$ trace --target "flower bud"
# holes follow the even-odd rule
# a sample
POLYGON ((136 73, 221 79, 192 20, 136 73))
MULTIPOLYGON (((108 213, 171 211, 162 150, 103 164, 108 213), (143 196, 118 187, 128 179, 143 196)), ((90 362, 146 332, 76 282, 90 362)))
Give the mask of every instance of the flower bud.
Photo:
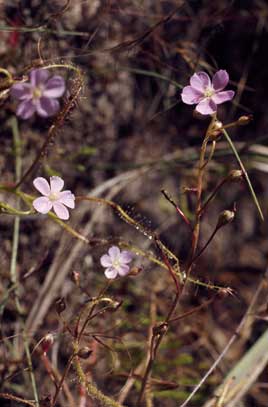
POLYGON ((242 180, 243 180, 244 174, 243 176, 243 171, 241 170, 233 170, 229 172, 228 177, 229 180, 234 182, 238 182, 242 180))
POLYGON ((113 312, 117 311, 117 309, 121 306, 123 302, 122 300, 120 301, 113 300, 112 305, 111 303, 111 308, 109 308, 109 311, 113 312))
POLYGON ((222 122, 221 122, 218 120, 216 120, 213 124, 213 130, 218 130, 222 129, 223 125, 222 122))
POLYGON ((210 132, 209 136, 211 140, 217 140, 221 134, 221 132, 223 125, 219 120, 216 120, 213 124, 213 125, 210 132))
POLYGON ((218 219, 217 228, 218 229, 232 222, 234 218, 235 214, 235 212, 230 210, 223 210, 225 211, 221 212, 218 219))
POLYGON ((41 348, 42 346, 43 353, 47 353, 51 346, 53 345, 54 341, 53 335, 50 333, 46 335, 43 339, 41 343, 41 348))
POLYGON ((77 354, 79 358, 86 359, 88 359, 92 352, 92 350, 86 346, 78 350, 77 354))
POLYGON ((135 276, 137 275, 141 272, 143 271, 143 267, 132 267, 130 270, 129 274, 127 274, 131 276, 135 276))
POLYGON ((253 119, 253 115, 244 115, 240 117, 237 122, 239 126, 240 124, 241 126, 249 124, 253 119))

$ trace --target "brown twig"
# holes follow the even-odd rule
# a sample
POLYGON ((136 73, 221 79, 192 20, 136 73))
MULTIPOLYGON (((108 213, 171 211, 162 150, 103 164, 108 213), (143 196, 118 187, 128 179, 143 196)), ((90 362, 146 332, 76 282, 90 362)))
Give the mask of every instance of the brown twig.
POLYGON ((34 407, 35 407, 35 403, 31 401, 15 396, 12 395, 7 393, 0 393, 0 398, 1 398, 17 402, 22 403, 29 406, 34 407))
POLYGON ((192 242, 190 255, 187 268, 187 273, 186 271, 187 276, 190 274, 193 261, 197 247, 198 242, 199 238, 200 228, 200 221, 201 215, 200 211, 202 207, 202 200, 203 181, 205 169, 207 162, 205 159, 206 150, 208 142, 210 137, 210 133, 216 119, 216 115, 213 115, 210 123, 206 132, 206 134, 202 144, 198 168, 197 187, 197 196, 196 211, 195 209, 196 216, 195 223, 192 236, 192 242))

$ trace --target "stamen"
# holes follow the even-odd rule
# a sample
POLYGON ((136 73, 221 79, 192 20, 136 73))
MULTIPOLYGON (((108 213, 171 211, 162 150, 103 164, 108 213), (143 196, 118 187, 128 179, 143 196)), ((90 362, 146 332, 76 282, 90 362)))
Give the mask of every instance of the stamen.
POLYGON ((49 196, 49 200, 51 201, 55 201, 58 200, 58 194, 56 193, 51 193, 49 196))
POLYGON ((35 87, 32 93, 33 98, 36 99, 40 98, 42 96, 42 92, 40 88, 36 87, 36 89, 35 87))
POLYGON ((114 268, 116 268, 120 266, 120 264, 119 260, 116 259, 116 261, 115 259, 112 263, 114 268))
POLYGON ((215 92, 213 88, 209 88, 209 87, 205 89, 204 96, 208 98, 211 98, 214 94, 215 92))

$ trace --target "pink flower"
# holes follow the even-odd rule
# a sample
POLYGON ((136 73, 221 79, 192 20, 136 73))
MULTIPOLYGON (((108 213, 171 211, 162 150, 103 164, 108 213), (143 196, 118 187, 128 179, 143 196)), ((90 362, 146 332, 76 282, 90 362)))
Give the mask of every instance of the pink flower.
POLYGON ((183 102, 190 105, 197 104, 196 109, 200 114, 207 115, 216 113, 217 109, 217 105, 233 99, 235 92, 231 90, 227 91, 222 91, 227 85, 229 81, 229 77, 228 73, 224 70, 218 70, 214 75, 212 79, 212 84, 210 78, 207 73, 203 72, 199 72, 194 74, 190 79, 190 85, 183 88, 181 96, 183 102))
POLYGON ((130 269, 128 263, 130 263, 133 257, 132 253, 128 251, 121 251, 117 246, 113 246, 108 250, 108 254, 103 255, 100 260, 101 265, 106 269, 104 273, 108 279, 116 279, 117 275, 121 276, 125 276, 129 273, 130 269))
POLYGON ((55 75, 49 78, 49 71, 46 69, 35 69, 30 72, 30 83, 20 83, 14 84, 11 88, 11 95, 20 101, 21 101, 17 108, 16 114, 23 119, 29 119, 35 112, 42 117, 48 117, 54 115, 59 110, 60 106, 59 102, 57 99, 63 95, 65 91, 65 81, 61 76, 55 75))
POLYGON ((66 207, 74 209, 75 205, 75 196, 68 190, 62 191, 64 184, 64 180, 57 176, 51 176, 50 179, 50 186, 45 178, 40 177, 36 178, 33 182, 34 186, 43 196, 38 198, 33 201, 33 206, 38 213, 47 214, 52 208, 56 214, 60 219, 65 220, 69 219, 69 212, 66 207))

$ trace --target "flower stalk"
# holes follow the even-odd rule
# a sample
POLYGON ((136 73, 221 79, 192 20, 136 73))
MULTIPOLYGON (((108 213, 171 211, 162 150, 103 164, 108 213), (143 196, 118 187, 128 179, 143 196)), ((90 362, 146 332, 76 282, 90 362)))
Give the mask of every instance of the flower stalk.
MULTIPOLYGON (((91 382, 89 382, 82 368, 80 361, 79 356, 75 356, 73 360, 73 364, 80 383, 86 390, 88 395, 94 400, 98 401, 102 407, 123 407, 123 405, 105 395, 91 382)), ((74 353, 77 355, 79 351, 79 345, 77 341, 73 343, 74 349, 74 353)))

